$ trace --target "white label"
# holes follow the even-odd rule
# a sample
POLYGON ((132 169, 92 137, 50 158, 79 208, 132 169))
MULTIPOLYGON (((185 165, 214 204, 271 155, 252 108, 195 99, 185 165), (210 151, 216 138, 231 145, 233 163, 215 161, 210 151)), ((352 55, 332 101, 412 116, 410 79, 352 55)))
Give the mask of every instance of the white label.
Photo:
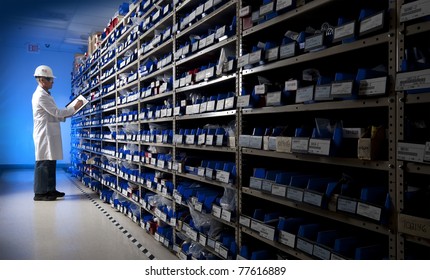
POLYGON ((223 183, 229 183, 229 181, 230 173, 226 171, 217 170, 216 175, 216 180, 217 180, 223 183))
POLYGON ((207 111, 210 112, 215 110, 216 101, 214 100, 210 100, 212 101, 208 101, 207 104, 207 111))
POLYGON ((205 174, 207 178, 212 179, 213 177, 214 170, 211 168, 206 167, 206 174, 205 174))
POLYGON ((243 96, 238 96, 237 103, 237 107, 248 107, 250 104, 250 95, 241 95, 243 96))
POLYGON ((196 104, 192 105, 192 114, 196 114, 200 113, 200 104, 196 104))
POLYGON ((308 150, 309 140, 308 138, 294 137, 292 139, 292 143, 291 148, 292 146, 292 151, 299 152, 307 152, 308 150))
POLYGON ((199 46, 198 44, 200 50, 201 49, 202 49, 206 47, 207 42, 206 38, 199 40, 199 46))
POLYGON ((220 99, 222 100, 218 100, 216 106, 216 111, 220 111, 224 110, 224 107, 225 99, 220 99))
POLYGON ((314 254, 313 253, 313 249, 314 245, 311 243, 304 240, 300 238, 298 238, 297 241, 297 249, 298 249, 307 253, 310 255, 314 254))
POLYGON ((232 221, 231 220, 232 213, 229 211, 224 209, 222 210, 221 219, 226 221, 228 222, 232 221))
POLYGON ((279 51, 279 47, 274 47, 276 48, 272 48, 266 51, 266 58, 269 62, 270 61, 278 60, 279 51))
POLYGON ((354 214, 356 213, 357 206, 357 202, 355 201, 350 200, 341 198, 339 196, 337 203, 337 210, 338 210, 354 214))
POLYGON ((296 95, 296 99, 295 101, 296 103, 300 103, 304 102, 311 101, 313 100, 314 90, 314 86, 308 86, 310 87, 306 87, 297 89, 296 95))
POLYGON ((410 3, 405 4, 401 6, 400 15, 400 22, 408 21, 414 19, 422 17, 430 14, 430 1, 426 0, 417 0, 419 1, 414 1, 410 3))
POLYGON ((213 138, 214 140, 214 135, 207 135, 206 138, 206 145, 212 146, 214 143, 213 138))
POLYGON ((350 23, 349 23, 339 26, 334 29, 334 40, 341 40, 341 39, 350 37, 354 36, 355 26, 355 21, 350 23))
POLYGON ((206 134, 200 134, 199 136, 198 134, 198 139, 197 144, 200 145, 204 145, 206 141, 206 134))
POLYGON ((202 14, 204 10, 204 5, 202 4, 196 8, 195 11, 196 16, 198 16, 202 14))
POLYGON ((429 160, 430 162, 430 142, 426 142, 425 147, 424 157, 424 161, 428 162, 429 160))
POLYGON ((287 190, 287 198, 297 201, 301 202, 303 201, 303 197, 304 191, 302 190, 297 189, 290 187, 288 187, 287 190))
POLYGON ((204 167, 199 166, 199 168, 197 170, 197 175, 203 177, 205 177, 206 168, 204 167))
POLYGON ((423 162, 424 158, 425 145, 420 144, 402 143, 398 143, 397 156, 399 160, 409 161, 418 162, 423 162))
POLYGON ((203 204, 199 202, 195 202, 194 207, 195 210, 199 212, 202 212, 203 206, 203 204))
POLYGON ((359 32, 361 34, 369 31, 375 29, 379 29, 377 28, 383 27, 384 21, 383 23, 384 17, 384 13, 382 12, 378 14, 370 17, 361 21, 360 23, 359 32))
POLYGON ((227 259, 228 255, 228 249, 221 245, 219 248, 219 254, 225 259, 227 259))
POLYGON ((206 246, 207 242, 207 236, 201 233, 199 235, 199 244, 203 245, 201 246, 206 246))
POLYGON ((298 81, 296 80, 287 80, 289 81, 285 81, 285 90, 288 91, 296 91, 298 88, 298 81))
POLYGON ((247 55, 244 55, 238 58, 237 65, 238 68, 240 68, 244 66, 249 64, 249 54, 245 54, 247 55))
POLYGON ((211 239, 213 238, 208 238, 207 241, 207 246, 211 248, 215 248, 215 240, 211 239))
POLYGON ((185 143, 190 145, 194 144, 195 139, 195 135, 186 135, 185 143))
POLYGON ((247 6, 242 8, 241 8, 239 12, 239 16, 242 17, 244 17, 250 15, 251 11, 251 6, 247 6))
POLYGON ((293 43, 290 43, 283 45, 280 46, 279 53, 281 59, 290 57, 295 56, 296 47, 296 43, 295 42, 291 42, 293 43))
POLYGON ((292 137, 283 137, 280 136, 276 137, 276 151, 280 152, 291 153, 292 151, 292 137))
POLYGON ((214 43, 215 37, 215 33, 212 34, 206 37, 206 46, 208 46, 214 43))
POLYGON ((308 152, 311 154, 325 155, 329 155, 330 151, 330 146, 331 140, 329 139, 310 139, 309 142, 308 152))
POLYGON ((331 252, 328 250, 321 247, 317 245, 314 245, 313 254, 315 256, 323 260, 330 260, 331 258, 331 252))
POLYGON ((374 220, 379 221, 381 217, 381 214, 382 210, 380 207, 376 207, 365 203, 359 202, 358 201, 357 208, 357 214, 362 216, 370 218, 374 220))
POLYGON ((312 192, 306 191, 304 193, 303 201, 312 205, 314 205, 318 207, 321 207, 322 203, 323 195, 321 194, 317 194, 312 192))
POLYGON ((430 69, 425 69, 427 70, 415 71, 414 72, 398 73, 396 76, 396 90, 399 91, 404 90, 417 89, 430 88, 430 69))
POLYGON ((272 2, 270 3, 269 3, 265 5, 260 6, 260 16, 263 16, 273 11, 274 7, 274 3, 272 2))
POLYGON ((352 93, 353 85, 353 81, 349 81, 347 82, 333 82, 332 85, 331 90, 331 94, 333 97, 342 96, 350 96, 352 93))
POLYGON ((276 11, 278 11, 288 7, 292 5, 292 0, 277 0, 276 5, 276 11))
POLYGON ((254 88, 254 93, 258 95, 263 94, 265 94, 267 90, 267 86, 264 84, 260 85, 255 85, 254 88))
POLYGON ((260 229, 260 236, 269 240, 274 241, 275 232, 275 228, 263 225, 260 229))
POLYGON ((296 237, 295 235, 288 232, 287 232, 280 230, 279 233, 279 242, 292 248, 295 248, 295 243, 296 237))
POLYGON ((323 34, 319 34, 319 35, 312 36, 305 39, 305 50, 309 50, 321 47, 323 46, 323 34))
POLYGON ((215 38, 218 39, 225 35, 226 26, 222 26, 222 27, 217 29, 215 34, 215 38))
POLYGON ((261 223, 253 219, 251 219, 250 229, 251 227, 251 229, 256 231, 259 232, 260 232, 260 229, 262 225, 261 224, 261 223))
POLYGON ((239 219, 239 224, 240 224, 244 226, 249 228, 250 226, 251 219, 247 217, 241 215, 239 219))
POLYGON ((287 187, 285 185, 273 184, 271 189, 271 193, 274 195, 278 196, 285 197, 286 193, 286 191, 287 187))
POLYGON ((266 105, 269 106, 276 106, 281 105, 281 91, 277 91, 279 92, 271 92, 267 93, 266 100, 266 105))
POLYGON ((254 177, 250 177, 250 188, 256 189, 260 189, 262 188, 262 184, 263 180, 259 178, 254 177))
POLYGON ((227 110, 235 108, 234 107, 234 103, 235 99, 234 97, 230 97, 225 99, 224 109, 227 110))
POLYGON ((216 205, 213 205, 212 210, 212 215, 218 218, 222 218, 221 217, 222 208, 216 205))
POLYGON ((272 184, 275 182, 268 180, 263 180, 262 189, 264 191, 271 192, 272 190, 272 184))
POLYGON ((262 61, 262 50, 257 50, 259 51, 252 52, 249 57, 249 64, 251 64, 258 63, 261 59, 262 61))
POLYGON ((197 242, 198 240, 198 232, 189 228, 189 231, 188 229, 187 234, 192 240, 197 242))
POLYGON ((359 95, 363 95, 370 96, 384 94, 386 93, 387 77, 383 77, 379 78, 361 80, 359 83, 359 95))
POLYGON ((261 149, 262 145, 262 136, 250 136, 249 143, 249 147, 252 148, 257 149, 261 149))

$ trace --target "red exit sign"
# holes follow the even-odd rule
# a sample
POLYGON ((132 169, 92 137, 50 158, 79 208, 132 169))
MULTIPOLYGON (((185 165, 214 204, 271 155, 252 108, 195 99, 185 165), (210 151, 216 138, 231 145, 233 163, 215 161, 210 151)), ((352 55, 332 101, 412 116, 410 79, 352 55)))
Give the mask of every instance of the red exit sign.
POLYGON ((31 53, 38 53, 39 51, 39 45, 37 44, 28 44, 27 47, 27 51, 31 53))

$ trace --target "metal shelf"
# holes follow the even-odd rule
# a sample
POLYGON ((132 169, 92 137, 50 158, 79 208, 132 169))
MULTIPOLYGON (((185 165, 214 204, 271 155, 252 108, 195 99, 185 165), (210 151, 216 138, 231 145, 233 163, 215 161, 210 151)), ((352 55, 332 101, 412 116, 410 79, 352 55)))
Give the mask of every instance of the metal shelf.
POLYGON ((406 98, 405 103, 408 104, 417 104, 430 103, 430 92, 428 93, 414 94, 410 94, 406 95, 405 100, 406 98))
POLYGON ((405 167, 405 171, 416 174, 430 175, 430 164, 421 163, 405 162, 404 161, 405 167))
POLYGON ((173 92, 172 91, 168 91, 170 92, 167 92, 151 96, 141 99, 139 100, 143 103, 144 103, 160 99, 168 98, 173 96, 173 92))
POLYGON ((153 38, 154 31, 157 29, 160 29, 160 27, 164 27, 163 30, 166 27, 171 26, 172 26, 173 20, 173 11, 170 11, 169 14, 164 17, 158 22, 144 33, 137 37, 141 40, 144 40, 149 38, 153 38))
POLYGON ((172 72, 173 70, 173 66, 174 65, 170 64, 149 74, 145 76, 141 77, 138 78, 140 82, 143 82, 148 80, 157 76, 168 72, 172 72))
POLYGON ((276 107, 250 108, 246 108, 242 109, 243 115, 262 114, 274 114, 292 112, 316 111, 329 109, 334 110, 355 109, 359 109, 381 107, 387 107, 391 100, 387 97, 380 97, 382 98, 370 99, 344 100, 345 101, 331 101, 315 103, 307 104, 294 104, 276 107))
POLYGON ((430 31, 430 21, 426 21, 426 22, 419 23, 411 25, 406 27, 406 32, 405 34, 406 36, 419 34, 430 31))
POLYGON ((248 75, 276 69, 289 66, 296 64, 312 61, 327 57, 338 55, 338 54, 348 52, 386 43, 388 43, 389 37, 387 33, 379 35, 364 39, 355 41, 355 42, 333 46, 321 51, 308 53, 282 60, 249 69, 243 70, 243 75, 248 75))
POLYGON ((242 148, 243 154, 253 155, 258 156, 276 158, 286 159, 291 160, 296 160, 308 162, 328 164, 335 165, 339 165, 360 168, 371 169, 376 170, 387 171, 391 170, 390 165, 388 161, 370 161, 351 158, 326 157, 317 155, 299 154, 294 154, 284 153, 273 151, 258 150, 256 149, 242 148))
POLYGON ((176 116, 176 120, 182 120, 199 119, 204 118, 223 117, 235 115, 237 111, 235 110, 229 110, 227 111, 213 112, 207 113, 190 115, 176 116))
MULTIPOLYGON (((220 25, 220 21, 226 20, 225 17, 220 17, 230 13, 232 17, 235 15, 236 3, 238 1, 233 1, 229 1, 211 13, 207 15, 192 25, 184 29, 177 34, 176 37, 177 40, 190 34, 194 32, 195 34, 199 30, 208 30, 216 25, 220 25)), ((227 20, 231 20, 230 18, 227 20)))
POLYGON ((242 36, 245 37, 258 32, 263 31, 267 31, 267 29, 273 26, 282 22, 299 16, 303 16, 307 13, 328 4, 337 1, 335 0, 315 0, 311 2, 295 9, 286 13, 276 17, 270 20, 245 30, 242 32, 242 36))
POLYGON ((160 44, 160 45, 146 53, 141 54, 138 58, 138 59, 140 62, 144 60, 149 57, 159 53, 162 54, 169 53, 167 52, 172 52, 173 48, 173 38, 171 38, 166 41, 160 44))
POLYGON ((203 177, 196 175, 185 173, 175 172, 175 174, 181 177, 190 179, 192 180, 201 182, 221 187, 228 189, 231 189, 236 190, 237 188, 235 185, 223 183, 218 181, 207 179, 204 177, 203 177))
POLYGON ((116 89, 116 91, 119 91, 133 87, 138 85, 139 82, 137 78, 136 80, 121 87, 116 89))
POLYGON ((354 226, 358 227, 378 233, 388 235, 389 229, 379 224, 372 223, 367 221, 354 218, 340 213, 334 212, 316 207, 303 203, 291 201, 286 198, 272 195, 261 191, 245 187, 242 187, 242 192, 249 195, 282 205, 302 210, 306 212, 340 222, 348 224, 354 226))
POLYGON ((240 230, 244 233, 245 233, 269 245, 282 251, 298 258, 302 260, 313 260, 315 259, 306 254, 296 250, 292 248, 277 242, 269 240, 260 236, 259 233, 251 229, 247 228, 243 226, 240 226, 240 230))
POLYGON ((160 118, 148 120, 140 120, 140 123, 153 123, 158 122, 156 123, 161 122, 169 122, 173 121, 174 118, 172 117, 163 117, 165 118, 160 118))
POLYGON ((201 57, 205 54, 207 54, 215 50, 217 50, 225 46, 235 43, 237 39, 237 36, 234 36, 217 43, 216 44, 198 51, 198 52, 190 56, 183 59, 181 59, 176 62, 176 66, 179 66, 201 57))
POLYGON ((238 150, 237 149, 233 147, 217 146, 196 145, 191 145, 179 144, 175 144, 176 148, 187 149, 197 150, 212 151, 217 152, 234 153, 238 150))
POLYGON ((138 61, 136 58, 135 60, 131 62, 127 65, 120 69, 117 69, 119 70, 115 73, 118 77, 118 75, 125 72, 131 68, 135 68, 136 69, 132 69, 136 72, 138 68, 138 61))
POLYGON ((230 75, 225 75, 218 78, 213 79, 213 80, 206 81, 196 84, 184 87, 178 88, 175 89, 175 92, 179 93, 193 90, 208 86, 217 84, 225 82, 230 81, 234 82, 235 77, 236 79, 236 74, 232 74, 230 75))

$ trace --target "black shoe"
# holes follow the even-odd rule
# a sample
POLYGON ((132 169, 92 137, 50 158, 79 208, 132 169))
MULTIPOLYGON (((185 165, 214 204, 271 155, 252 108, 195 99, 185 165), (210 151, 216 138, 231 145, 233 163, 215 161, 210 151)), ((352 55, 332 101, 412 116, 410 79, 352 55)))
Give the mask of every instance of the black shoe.
POLYGON ((35 194, 34 199, 34 201, 52 201, 56 200, 56 196, 54 196, 48 193, 44 194, 35 194))
POLYGON ((49 192, 47 193, 51 196, 57 197, 56 198, 60 197, 64 197, 65 195, 65 193, 64 192, 60 192, 56 190, 54 191, 49 192))

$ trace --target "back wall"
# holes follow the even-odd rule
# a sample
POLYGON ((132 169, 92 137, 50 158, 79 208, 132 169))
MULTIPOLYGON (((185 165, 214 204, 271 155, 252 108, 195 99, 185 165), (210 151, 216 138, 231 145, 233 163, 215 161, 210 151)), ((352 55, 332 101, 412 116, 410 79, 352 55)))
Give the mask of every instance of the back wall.
MULTIPOLYGON (((33 131, 32 108, 31 103, 32 95, 37 86, 37 84, 33 76, 34 71, 37 66, 43 64, 49 65, 52 69, 56 78, 51 92, 59 108, 63 107, 68 103, 71 92, 71 74, 74 57, 73 53, 54 52, 42 48, 38 53, 28 52, 26 46, 2 46, 0 50, 1 51, 0 64, 1 69, 0 74, 0 154, 0 165, 33 165, 35 160, 34 151, 34 147, 32 135, 33 131)), ((57 162, 61 164, 70 163, 70 118, 67 121, 61 124, 62 132, 64 160, 57 162)))

